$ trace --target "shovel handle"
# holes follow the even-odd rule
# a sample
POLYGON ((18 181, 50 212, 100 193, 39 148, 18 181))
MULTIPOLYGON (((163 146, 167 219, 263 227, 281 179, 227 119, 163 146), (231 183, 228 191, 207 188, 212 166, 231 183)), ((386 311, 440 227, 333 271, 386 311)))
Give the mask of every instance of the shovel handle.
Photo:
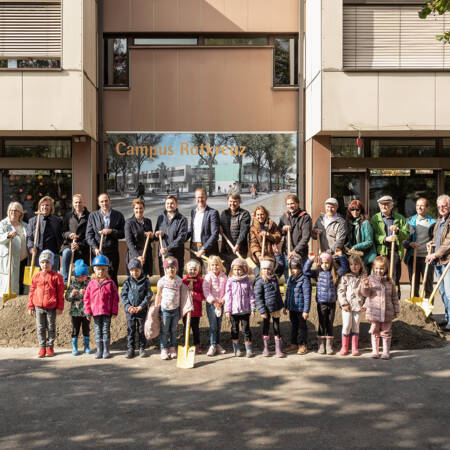
POLYGON ((13 238, 9 238, 9 246, 8 265, 8 296, 12 295, 11 294, 11 278, 12 272, 11 268, 12 264, 12 244, 13 238))
MULTIPOLYGON (((394 267, 394 256, 395 246, 396 240, 393 240, 391 244, 391 250, 390 263, 389 272, 389 276, 392 280, 393 277, 394 267)), ((394 236, 397 234, 394 232, 391 234, 394 236)))
MULTIPOLYGON (((429 269, 430 263, 426 263, 425 270, 424 272, 422 286, 420 292, 420 297, 423 298, 424 298, 425 291, 425 287, 428 273, 429 269)), ((427 252, 429 256, 431 253, 431 248, 430 249, 429 247, 427 252)), ((434 246, 434 244, 431 244, 431 246, 434 246)))
POLYGON ((289 256, 291 252, 291 230, 289 229, 287 233, 287 241, 288 239, 287 246, 288 256, 287 260, 288 264, 288 272, 289 278, 291 275, 291 269, 289 263, 289 256))
MULTIPOLYGON (((222 231, 221 233, 220 233, 223 238, 224 238, 228 245, 231 249, 233 248, 233 244, 231 242, 225 235, 222 231)), ((242 257, 239 252, 236 252, 235 255, 242 259, 242 257)))
POLYGON ((147 235, 147 236, 144 247, 142 255, 143 258, 145 259, 148 248, 149 243, 150 239, 150 235, 147 235))
MULTIPOLYGON (((159 234, 159 237, 160 249, 163 249, 164 247, 161 234, 159 234)), ((165 258, 165 255, 162 255, 162 259, 164 262, 165 258)))
POLYGON ((413 254, 412 274, 411 281, 411 291, 410 295, 412 299, 413 298, 415 297, 415 290, 416 270, 417 251, 417 247, 414 247, 413 254))
POLYGON ((31 265, 31 274, 33 271, 33 269, 35 265, 35 255, 37 251, 37 245, 39 232, 40 224, 40 212, 37 212, 36 215, 36 224, 34 240, 33 245, 34 253, 32 254, 31 265))
POLYGON ((430 304, 433 304, 433 300, 438 290, 440 285, 443 281, 450 267, 450 262, 448 263, 447 263, 443 272, 431 294, 430 298, 428 300, 430 304))
POLYGON ((100 239, 99 250, 100 254, 102 253, 102 249, 104 240, 104 235, 103 233, 99 236, 101 236, 100 239))
POLYGON ((261 258, 261 260, 264 259, 265 253, 266 234, 264 234, 262 240, 261 258))
MULTIPOLYGON (((71 248, 71 256, 69 268, 68 275, 67 289, 70 286, 71 282, 73 266, 74 258, 74 252, 71 248)), ((76 242, 76 239, 73 239, 73 242, 76 242)))

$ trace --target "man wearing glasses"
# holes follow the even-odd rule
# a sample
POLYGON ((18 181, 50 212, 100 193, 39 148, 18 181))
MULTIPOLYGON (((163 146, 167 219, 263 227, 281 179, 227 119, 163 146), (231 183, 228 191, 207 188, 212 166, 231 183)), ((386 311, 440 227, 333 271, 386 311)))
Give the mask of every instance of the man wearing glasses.
MULTIPOLYGON (((442 195, 437 198, 437 207, 439 216, 434 229, 433 241, 428 244, 429 248, 434 244, 434 253, 429 254, 426 258, 427 263, 435 262, 435 271, 438 278, 442 275, 446 265, 450 260, 450 234, 449 230, 450 224, 450 196, 446 195, 442 195)), ((444 331, 450 331, 450 270, 446 275, 439 288, 445 310, 445 321, 440 324, 444 331)))

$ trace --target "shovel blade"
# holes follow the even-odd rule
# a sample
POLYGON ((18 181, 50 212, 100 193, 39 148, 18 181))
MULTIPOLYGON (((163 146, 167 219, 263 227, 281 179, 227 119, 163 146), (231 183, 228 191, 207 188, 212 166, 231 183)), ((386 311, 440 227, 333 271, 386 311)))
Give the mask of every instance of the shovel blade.
POLYGON ((177 361, 177 367, 180 368, 187 369, 192 368, 194 367, 195 357, 195 346, 191 346, 186 349, 186 347, 184 346, 178 346, 177 361))
POLYGON ((27 266, 25 267, 24 276, 24 285, 31 285, 32 279, 36 273, 37 274, 40 270, 39 267, 35 267, 27 266))
POLYGON ((425 298, 419 297, 412 297, 412 298, 405 300, 416 305, 422 309, 424 313, 427 319, 432 312, 434 306, 432 302, 428 301, 430 300, 425 298))
POLYGON ((2 297, 3 303, 3 305, 9 300, 14 298, 18 296, 14 293, 9 293, 11 294, 6 293, 4 294, 3 295, 3 299, 2 297))

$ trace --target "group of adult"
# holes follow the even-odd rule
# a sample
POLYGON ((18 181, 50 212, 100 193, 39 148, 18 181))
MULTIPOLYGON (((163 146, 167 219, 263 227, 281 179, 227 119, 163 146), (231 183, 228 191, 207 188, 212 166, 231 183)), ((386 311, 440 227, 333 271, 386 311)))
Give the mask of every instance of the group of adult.
MULTIPOLYGON (((262 256, 275 257, 287 277, 288 260, 299 257, 306 261, 311 238, 318 241, 318 251, 335 253, 336 249, 360 252, 368 270, 377 255, 385 255, 390 259, 393 250, 394 270, 393 278, 399 290, 402 258, 407 264, 411 276, 414 247, 416 249, 416 282, 415 291, 418 295, 420 279, 424 277, 426 263, 433 263, 438 277, 450 259, 450 196, 442 195, 436 200, 439 216, 437 220, 428 215, 429 201, 420 197, 416 202, 416 214, 408 219, 393 211, 394 203, 392 197, 384 196, 378 199, 379 212, 369 219, 363 204, 358 200, 350 201, 345 218, 338 214, 338 201, 332 197, 325 201, 325 211, 313 225, 311 216, 300 208, 299 198, 293 194, 286 195, 286 210, 275 224, 265 206, 257 206, 252 214, 241 207, 241 195, 237 192, 230 192, 227 197, 228 208, 220 213, 208 205, 206 189, 198 188, 194 192, 196 205, 191 211, 190 226, 186 217, 179 212, 177 196, 166 196, 163 213, 158 217, 154 230, 151 220, 145 217, 145 201, 138 197, 132 202, 133 216, 126 220, 120 211, 112 209, 109 194, 103 193, 98 196, 98 211, 88 212, 81 194, 75 194, 72 199, 72 210, 62 219, 54 214, 54 201, 49 197, 43 197, 38 204, 38 214, 30 219, 28 224, 23 222, 24 211, 20 203, 14 202, 8 206, 8 216, 0 222, 0 292, 6 292, 7 286, 9 240, 12 239, 12 291, 18 293, 23 293, 23 272, 29 256, 34 253, 37 259, 42 250, 49 249, 62 256, 62 275, 67 284, 72 253, 75 259, 83 259, 88 265, 92 257, 101 253, 108 257, 110 264, 110 276, 116 284, 119 265, 119 240, 125 237, 127 244, 127 262, 136 257, 142 261, 144 274, 153 275, 153 258, 151 245, 145 246, 146 242, 158 241, 159 272, 162 273, 163 259, 170 255, 178 259, 179 275, 182 275, 185 255, 185 242, 190 241, 189 247, 191 256, 200 260, 214 254, 220 254, 228 271, 234 257, 251 258, 257 269, 262 256), (220 250, 218 241, 222 234, 220 250), (36 228, 39 232, 35 241, 36 228), (148 252, 143 255, 144 246, 148 252)), ((449 328, 450 271, 440 287, 446 311, 446 324, 449 328)), ((429 270, 425 285, 425 294, 429 297, 433 284, 433 271, 429 270)), ((60 258, 55 258, 53 268, 59 270, 60 258)))

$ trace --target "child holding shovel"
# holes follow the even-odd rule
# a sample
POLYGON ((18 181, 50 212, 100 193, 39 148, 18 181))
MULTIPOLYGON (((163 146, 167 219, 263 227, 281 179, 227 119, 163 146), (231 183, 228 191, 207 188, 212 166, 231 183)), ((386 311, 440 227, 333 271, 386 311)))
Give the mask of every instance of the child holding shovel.
POLYGON ((36 319, 39 347, 38 358, 54 356, 54 344, 56 333, 56 315, 60 315, 64 308, 64 285, 62 275, 51 269, 54 262, 54 255, 52 251, 48 250, 43 250, 39 257, 39 262, 41 270, 33 277, 29 292, 28 311, 30 315, 35 315, 36 319))

